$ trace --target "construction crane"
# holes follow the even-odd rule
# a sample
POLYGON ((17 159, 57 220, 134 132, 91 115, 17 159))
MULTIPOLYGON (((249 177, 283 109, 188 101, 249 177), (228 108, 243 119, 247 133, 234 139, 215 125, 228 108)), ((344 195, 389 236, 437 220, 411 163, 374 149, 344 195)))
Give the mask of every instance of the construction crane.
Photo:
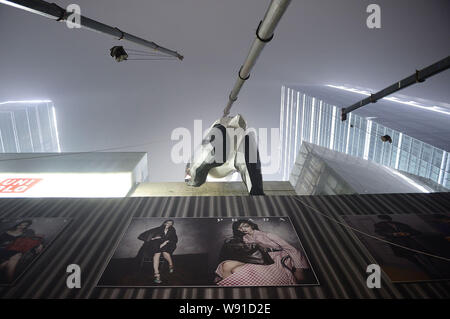
POLYGON ((444 71, 450 68, 450 56, 447 57, 421 70, 416 70, 415 73, 397 82, 374 94, 372 94, 368 97, 348 107, 341 109, 341 120, 344 121, 347 119, 347 114, 366 105, 371 103, 375 103, 379 100, 393 93, 415 84, 424 82, 428 78, 439 73, 444 71))
MULTIPOLYGON (((117 39, 131 42, 138 45, 146 47, 168 56, 174 57, 182 61, 184 57, 177 52, 161 46, 153 42, 141 38, 125 32, 118 28, 107 25, 81 15, 80 18, 80 25, 84 28, 99 32, 103 34, 109 35, 117 39)), ((54 3, 49 3, 42 0, 0 0, 0 3, 28 11, 59 22, 68 20, 72 13, 67 11, 54 3)), ((122 59, 126 56, 121 52, 123 56, 113 56, 118 60, 122 59)))

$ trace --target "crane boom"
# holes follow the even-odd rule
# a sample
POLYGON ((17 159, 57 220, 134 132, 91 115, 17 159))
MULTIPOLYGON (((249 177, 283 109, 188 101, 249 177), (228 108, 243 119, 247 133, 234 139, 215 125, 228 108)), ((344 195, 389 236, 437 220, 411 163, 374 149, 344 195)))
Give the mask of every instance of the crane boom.
MULTIPOLYGON (((119 40, 125 40, 177 58, 182 61, 184 57, 177 52, 163 47, 151 41, 146 40, 123 31, 118 28, 110 26, 84 16, 80 16, 80 25, 85 28, 115 37, 119 40)), ((1 3, 21 9, 58 21, 66 21, 72 13, 68 12, 64 9, 53 3, 49 3, 42 0, 0 0, 1 3)))

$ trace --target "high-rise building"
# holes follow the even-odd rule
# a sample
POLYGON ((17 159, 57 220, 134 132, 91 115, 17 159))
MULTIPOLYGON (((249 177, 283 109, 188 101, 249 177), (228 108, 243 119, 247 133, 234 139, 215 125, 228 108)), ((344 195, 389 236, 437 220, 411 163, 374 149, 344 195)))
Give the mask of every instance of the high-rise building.
POLYGON ((402 133, 377 123, 368 118, 364 118, 353 113, 349 113, 347 121, 342 122, 340 118, 340 109, 319 99, 290 88, 283 86, 281 92, 280 126, 281 150, 281 180, 288 180, 303 141, 321 146, 331 150, 344 153, 377 163, 385 166, 430 180, 445 187, 450 189, 450 158, 447 152, 402 133), (383 135, 389 135, 392 139, 392 143, 381 141, 383 135))
POLYGON ((0 102, 0 152, 4 153, 57 152, 61 152, 57 126, 57 122, 53 102, 49 100, 31 100, 29 101, 12 101, 0 102))
POLYGON ((448 190, 442 186, 428 179, 422 178, 416 175, 408 174, 363 158, 354 156, 333 150, 303 141, 299 151, 293 168, 289 180, 297 195, 327 195, 350 194, 374 194, 397 193, 417 193, 446 192, 448 190))

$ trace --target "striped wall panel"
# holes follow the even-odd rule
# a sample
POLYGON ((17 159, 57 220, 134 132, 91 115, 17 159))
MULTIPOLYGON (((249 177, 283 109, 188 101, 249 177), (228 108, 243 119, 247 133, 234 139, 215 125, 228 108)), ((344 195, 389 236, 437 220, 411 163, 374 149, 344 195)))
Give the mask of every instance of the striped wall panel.
POLYGON ((336 222, 342 222, 341 215, 380 214, 424 214, 450 212, 450 193, 427 194, 340 195, 336 196, 195 197, 156 197, 113 199, 0 199, 0 218, 43 217, 70 217, 72 221, 58 237, 15 284, 9 287, 0 287, 0 298, 190 298, 237 298, 241 299, 276 298, 290 299, 295 298, 450 298, 450 281, 422 283, 394 284, 383 274, 381 289, 367 289, 366 284, 366 266, 375 262, 367 250, 351 231, 336 222), (320 286, 271 288, 96 288, 96 283, 132 217, 219 217, 241 216, 286 216, 290 217, 320 282, 320 286), (66 288, 66 266, 73 263, 80 265, 82 270, 82 289, 71 289, 66 288))

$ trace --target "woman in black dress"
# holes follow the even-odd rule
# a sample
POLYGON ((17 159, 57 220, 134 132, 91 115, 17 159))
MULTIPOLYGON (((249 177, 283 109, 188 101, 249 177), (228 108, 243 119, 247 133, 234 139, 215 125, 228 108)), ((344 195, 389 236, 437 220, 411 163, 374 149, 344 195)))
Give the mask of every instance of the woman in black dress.
POLYGON ((171 220, 165 220, 161 226, 146 231, 138 236, 138 239, 144 241, 144 243, 140 249, 137 256, 138 259, 148 257, 153 258, 154 278, 154 283, 162 283, 160 276, 159 269, 160 256, 162 255, 169 263, 169 272, 173 274, 174 268, 172 257, 173 251, 175 250, 178 239, 175 228, 173 226, 175 221, 171 220))
MULTIPOLYGON (((0 235, 0 273, 8 283, 14 279, 17 266, 21 261, 24 255, 29 254, 27 253, 37 254, 41 252, 43 248, 42 244, 43 238, 36 236, 34 231, 29 228, 32 224, 32 220, 23 220, 0 235)), ((4 280, 0 279, 0 283, 4 280)))

